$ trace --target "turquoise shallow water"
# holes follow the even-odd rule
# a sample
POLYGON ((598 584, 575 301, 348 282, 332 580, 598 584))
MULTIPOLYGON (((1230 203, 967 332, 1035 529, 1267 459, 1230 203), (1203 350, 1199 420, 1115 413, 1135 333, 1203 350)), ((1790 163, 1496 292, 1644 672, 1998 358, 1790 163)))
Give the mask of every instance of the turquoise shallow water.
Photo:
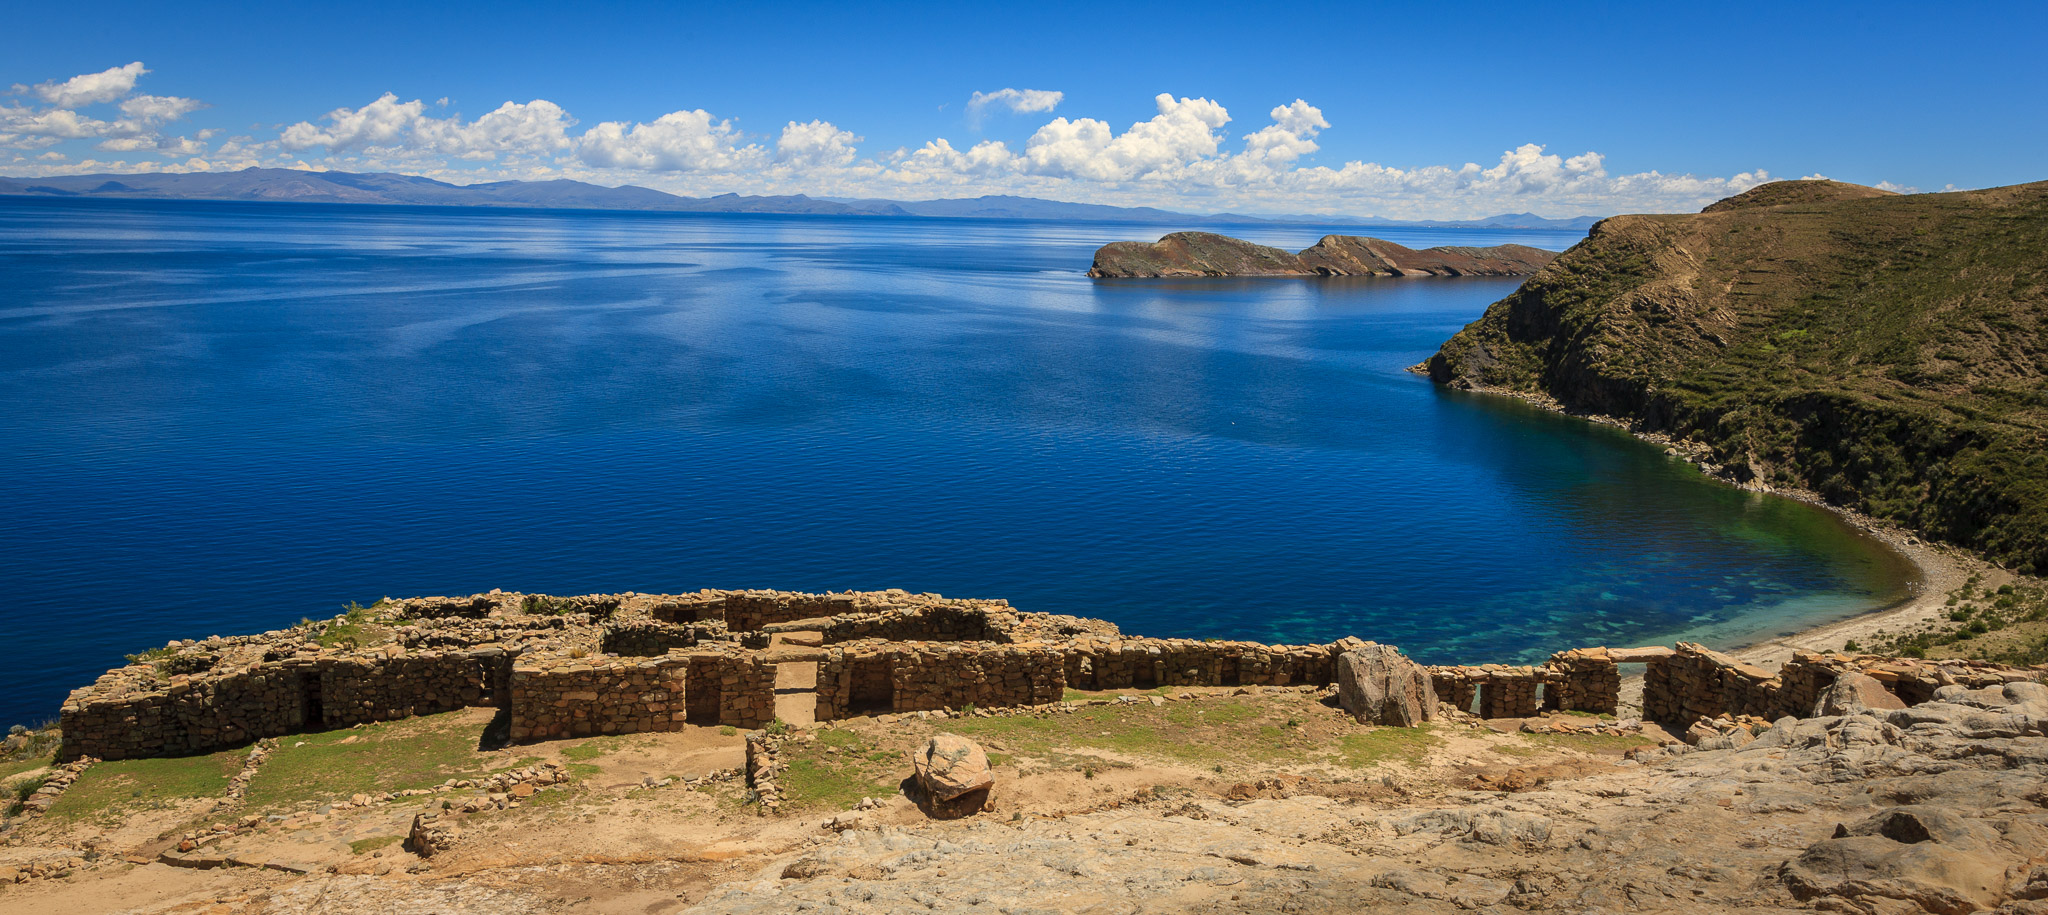
MULTIPOLYGON (((810 590, 901 587, 1107 618, 1136 633, 1316 642, 1350 633, 1396 643, 1426 661, 1522 660, 1573 645, 1746 640, 1852 614, 1898 597, 1908 578, 1899 560, 1820 509, 1727 488, 1619 432, 1503 400, 1443 391, 1404 371, 1516 284, 1497 278, 1096 282, 1081 276, 1096 245, 1160 230, 1118 225, 0 200, 0 506, 1 626, 20 650, 0 673, 0 722, 51 717, 63 695, 127 653, 173 638, 265 630, 384 595, 767 587, 810 590)), ((1382 231, 1404 244, 1571 244, 1567 234, 1382 231)), ((1295 249, 1314 242, 1316 230, 1269 226, 1228 230, 1295 249)))

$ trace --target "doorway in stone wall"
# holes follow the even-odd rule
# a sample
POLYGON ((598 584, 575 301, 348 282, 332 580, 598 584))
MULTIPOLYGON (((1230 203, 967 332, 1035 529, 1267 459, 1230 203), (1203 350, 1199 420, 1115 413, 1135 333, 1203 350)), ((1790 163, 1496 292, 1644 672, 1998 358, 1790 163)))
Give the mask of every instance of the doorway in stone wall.
POLYGON ((1132 689, 1147 690, 1155 688, 1159 685, 1155 661, 1147 659, 1137 661, 1133 668, 1132 689))
POLYGON ((846 713, 847 717, 872 716, 894 712, 894 682, 888 659, 880 657, 850 659, 849 664, 850 688, 846 713))
POLYGON ((301 729, 311 731, 324 729, 324 704, 320 676, 316 671, 301 674, 300 681, 300 692, 302 716, 301 729))
POLYGON ((692 663, 687 670, 685 681, 685 698, 686 724, 698 726, 715 726, 721 723, 722 688, 720 675, 716 665, 692 663))

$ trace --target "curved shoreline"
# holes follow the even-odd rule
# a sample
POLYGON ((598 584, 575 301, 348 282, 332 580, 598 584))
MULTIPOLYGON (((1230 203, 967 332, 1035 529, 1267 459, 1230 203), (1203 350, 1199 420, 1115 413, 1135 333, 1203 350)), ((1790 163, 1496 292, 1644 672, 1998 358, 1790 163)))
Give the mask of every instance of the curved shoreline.
MULTIPOLYGON (((1902 527, 1846 507, 1830 504, 1811 491, 1738 483, 1719 474, 1710 466, 1698 460, 1699 446, 1656 432, 1644 432, 1615 417, 1571 410, 1551 396, 1476 386, 1451 389, 1466 393, 1507 398, 1550 412, 1620 429, 1646 443, 1663 446, 1669 454, 1694 462, 1706 476, 1739 489, 1783 497, 1828 510, 1907 563, 1916 573, 1907 596, 1839 620, 1804 628, 1788 635, 1774 636, 1737 644, 1714 646, 1749 663, 1774 668, 1801 651, 1838 651, 1848 641, 1866 642, 1882 632, 1892 634, 1941 617, 1948 594, 1963 584, 1974 573, 1997 573, 1998 567, 1954 547, 1935 544, 1902 527)), ((1427 376, 1421 364, 1408 371, 1427 376)))

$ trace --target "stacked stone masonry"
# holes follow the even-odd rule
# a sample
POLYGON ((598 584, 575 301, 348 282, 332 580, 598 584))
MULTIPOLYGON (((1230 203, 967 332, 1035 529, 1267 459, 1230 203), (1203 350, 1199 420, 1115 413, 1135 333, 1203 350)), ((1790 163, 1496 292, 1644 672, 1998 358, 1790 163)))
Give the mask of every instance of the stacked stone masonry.
MULTIPOLYGON (((178 642, 148 654, 73 693, 62 710, 63 758, 128 758, 208 752, 265 738, 477 706, 504 708, 514 741, 674 730, 690 726, 762 727, 774 719, 779 664, 816 663, 816 719, 949 708, 1035 706, 1060 701, 1066 692, 1171 687, 1330 686, 1339 654, 1361 643, 1353 638, 1318 646, 1130 637, 1104 621, 1017 611, 1004 601, 961 600, 897 591, 820 594, 707 590, 677 595, 616 594, 564 598, 513 593, 381 601, 346 618, 260 635, 178 642)), ((1581 649, 1560 653, 1539 666, 1441 666, 1428 668, 1440 700, 1484 717, 1526 717, 1547 709, 1615 714, 1623 664, 1645 663, 1645 717, 1679 724, 1717 715, 1801 716, 1844 669, 1870 673, 1912 704, 1950 683, 1978 686, 2039 676, 2039 672, 1963 662, 1921 662, 1846 655, 1801 655, 1773 674, 1693 644, 1674 648, 1581 649)))
POLYGON ((2017 668, 1981 661, 1904 659, 1855 654, 1798 653, 1774 673, 1697 644, 1681 643, 1674 649, 1637 649, 1645 654, 1644 717, 1677 725, 1720 716, 1752 716, 1770 721, 1785 717, 1810 717, 1821 694, 1844 672, 1858 672, 1874 677, 1908 705, 1930 700, 1937 688, 1958 684, 1973 689, 2041 678, 2043 667, 2017 668))

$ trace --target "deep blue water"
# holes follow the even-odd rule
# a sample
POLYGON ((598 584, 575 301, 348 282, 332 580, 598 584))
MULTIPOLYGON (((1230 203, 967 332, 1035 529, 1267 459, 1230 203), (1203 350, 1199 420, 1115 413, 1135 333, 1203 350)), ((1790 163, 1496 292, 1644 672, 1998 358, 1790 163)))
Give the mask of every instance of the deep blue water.
MULTIPOLYGON (((688 590, 702 587, 909 588, 1110 619, 1137 633, 1317 642, 1350 633, 1396 643, 1426 661, 1527 659, 1571 645, 1749 639, 1856 612, 1897 596, 1906 576, 1897 559, 1815 508, 1726 488, 1619 432, 1495 399, 1443 391, 1404 371, 1516 284, 1491 278, 1096 282, 1081 276, 1097 244, 1159 234, 1153 227, 1052 223, 0 200, 0 632, 0 722, 38 720, 123 654, 182 637, 262 631, 383 595, 688 590)), ((1577 237, 1546 233, 1379 230, 1408 245, 1515 241, 1562 249, 1577 237)), ((1314 229, 1234 226, 1230 231, 1293 249, 1315 241, 1314 229)))

